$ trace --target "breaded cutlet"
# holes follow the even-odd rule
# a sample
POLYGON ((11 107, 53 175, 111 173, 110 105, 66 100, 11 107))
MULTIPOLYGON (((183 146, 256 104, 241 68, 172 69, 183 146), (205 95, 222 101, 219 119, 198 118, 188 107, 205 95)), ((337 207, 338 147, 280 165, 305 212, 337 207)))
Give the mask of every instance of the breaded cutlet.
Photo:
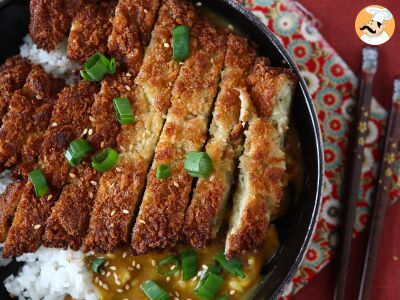
POLYGON ((207 21, 199 19, 193 27, 190 33, 190 55, 183 64, 172 91, 171 104, 164 127, 155 151, 155 155, 151 169, 147 176, 147 183, 139 213, 133 230, 131 246, 135 254, 140 255, 153 250, 166 248, 177 242, 181 236, 186 208, 189 203, 189 197, 193 178, 184 170, 183 166, 186 155, 189 151, 201 151, 207 136, 208 121, 217 92, 220 75, 224 61, 226 46, 226 34, 221 30, 217 29, 207 21), (156 169, 159 164, 168 164, 171 169, 171 175, 167 178, 161 180, 156 178, 156 169))
POLYGON ((158 9, 160 5, 160 0, 119 0, 118 4, 115 11, 115 16, 113 20, 112 32, 109 38, 108 45, 109 52, 111 56, 116 57, 119 62, 123 63, 135 77, 142 63, 144 54, 144 49, 149 43, 151 33, 157 14, 158 9))
POLYGON ((31 64, 28 59, 23 58, 17 55, 7 59, 0 67, 0 121, 9 109, 9 102, 14 92, 19 89, 23 86, 29 73, 31 70, 31 64))
POLYGON ((57 44, 63 39, 70 27, 73 18, 79 10, 83 1, 84 0, 30 0, 30 17, 29 32, 34 42, 38 47, 49 51, 54 50, 57 44))
POLYGON ((129 227, 134 211, 143 189, 148 168, 154 153, 154 149, 159 137, 170 102, 171 90, 179 71, 180 64, 173 60, 172 47, 165 47, 166 41, 171 41, 171 30, 178 25, 192 25, 194 18, 194 11, 189 1, 175 0, 165 0, 161 6, 158 18, 154 28, 149 46, 146 50, 143 64, 135 81, 136 85, 131 103, 135 118, 134 125, 122 125, 122 130, 118 138, 118 146, 120 153, 117 165, 112 169, 106 172, 101 179, 99 188, 91 218, 89 233, 86 237, 84 247, 86 251, 92 250, 97 251, 113 251, 119 244, 128 240, 129 236, 129 227))
POLYGON ((68 37, 67 54, 68 58, 82 64, 93 54, 96 52, 106 54, 108 49, 107 46, 108 38, 111 33, 112 27, 112 21, 117 1, 102 1, 98 2, 84 2, 72 22, 71 30, 68 37))
POLYGON ((12 167, 18 163, 26 169, 36 162, 38 149, 42 143, 43 135, 49 124, 55 100, 58 93, 64 87, 64 81, 46 73, 42 67, 38 65, 34 65, 31 70, 22 89, 16 91, 13 95, 9 103, 9 110, 3 119, 3 123, 0 129, 0 165, 8 168, 12 167))
POLYGON ((227 202, 234 179, 234 174, 237 164, 237 158, 243 143, 243 133, 249 118, 249 109, 251 105, 250 97, 247 90, 247 76, 251 70, 256 56, 254 48, 250 46, 246 39, 230 33, 227 43, 227 52, 225 58, 224 69, 221 75, 220 90, 214 106, 213 117, 210 127, 210 135, 205 149, 213 162, 214 174, 208 178, 199 178, 195 187, 190 205, 186 213, 185 220, 184 233, 187 240, 193 247, 199 248, 207 246, 210 241, 216 237, 223 220, 227 202))
POLYGON ((225 247, 225 255, 230 258, 239 253, 261 248, 264 244, 271 216, 277 209, 283 196, 286 183, 285 175, 286 167, 284 144, 285 133, 288 127, 288 118, 296 81, 294 75, 287 69, 269 67, 267 58, 257 58, 254 68, 248 77, 248 81, 252 102, 255 107, 256 114, 251 118, 248 130, 245 133, 246 138, 244 146, 244 151, 240 159, 238 184, 233 197, 233 207, 225 247))

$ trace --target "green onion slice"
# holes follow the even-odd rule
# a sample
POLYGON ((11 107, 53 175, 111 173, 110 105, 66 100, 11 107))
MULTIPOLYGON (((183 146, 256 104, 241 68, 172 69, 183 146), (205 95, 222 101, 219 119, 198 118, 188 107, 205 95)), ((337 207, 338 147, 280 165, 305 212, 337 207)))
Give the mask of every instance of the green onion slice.
POLYGON ((179 266, 179 262, 176 256, 170 256, 160 261, 158 265, 157 266, 157 272, 162 275, 169 275, 173 274, 178 271, 179 266))
POLYGON ((188 152, 184 164, 184 168, 185 170, 190 176, 195 177, 209 177, 211 174, 213 169, 211 157, 210 159, 209 155, 205 152, 188 152))
POLYGON ((213 299, 218 290, 222 285, 224 281, 224 280, 220 275, 210 272, 206 271, 201 278, 199 282, 194 291, 196 295, 208 299, 213 299))
POLYGON ((76 139, 71 142, 67 150, 64 154, 65 157, 69 163, 72 167, 76 167, 81 161, 86 154, 93 151, 93 147, 89 144, 89 142, 83 139, 76 139))
POLYGON ((197 256, 195 251, 191 250, 186 250, 180 253, 182 265, 182 279, 185 281, 190 279, 197 275, 197 256))
POLYGON ((169 165, 163 164, 161 164, 157 166, 156 173, 156 178, 159 179, 164 179, 170 176, 171 174, 171 169, 169 165))
POLYGON ((107 57, 100 53, 97 52, 90 57, 89 57, 87 61, 83 64, 83 70, 80 71, 81 76, 86 80, 91 81, 101 81, 106 74, 114 74, 116 69, 116 61, 113 57, 110 61, 107 57))
POLYGON ((211 264, 207 266, 207 271, 210 272, 214 273, 215 274, 219 274, 223 271, 222 270, 217 264, 211 264))
POLYGON ((44 175, 41 171, 41 170, 37 168, 29 173, 28 176, 34 187, 35 193, 37 197, 40 197, 44 195, 48 192, 48 188, 46 179, 44 175))
POLYGON ((96 273, 99 273, 99 270, 100 268, 105 262, 106 261, 104 257, 97 257, 94 259, 93 260, 91 264, 91 270, 96 273))
POLYGON ((117 162, 119 154, 113 149, 111 148, 107 148, 102 150, 92 158, 92 166, 98 171, 102 173, 112 168, 117 162))
POLYGON ((175 61, 183 61, 188 57, 190 53, 189 48, 189 27, 187 26, 175 26, 172 31, 173 51, 173 57, 175 61))
POLYGON ((130 103, 128 98, 114 98, 113 101, 114 107, 116 114, 118 120, 120 124, 132 124, 134 120, 134 118, 130 104, 130 103))
POLYGON ((148 281, 141 285, 141 288, 149 300, 165 300, 170 299, 170 295, 168 293, 152 280, 148 280, 148 281))
POLYGON ((242 269, 242 265, 240 261, 236 258, 230 259, 232 260, 227 260, 223 252, 221 252, 216 256, 214 257, 215 261, 216 261, 220 264, 223 269, 235 276, 242 278, 242 279, 246 277, 246 275, 242 269))

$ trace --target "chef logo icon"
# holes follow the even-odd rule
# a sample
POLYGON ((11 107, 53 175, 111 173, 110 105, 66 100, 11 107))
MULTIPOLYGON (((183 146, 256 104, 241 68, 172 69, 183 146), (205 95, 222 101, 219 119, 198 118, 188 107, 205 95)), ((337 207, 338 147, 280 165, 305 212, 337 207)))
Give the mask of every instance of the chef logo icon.
POLYGON ((394 18, 392 14, 389 10, 384 7, 377 5, 371 5, 361 10, 356 19, 355 23, 355 27, 357 34, 362 41, 370 45, 380 45, 386 43, 392 36, 394 32, 395 28, 395 22, 394 18))

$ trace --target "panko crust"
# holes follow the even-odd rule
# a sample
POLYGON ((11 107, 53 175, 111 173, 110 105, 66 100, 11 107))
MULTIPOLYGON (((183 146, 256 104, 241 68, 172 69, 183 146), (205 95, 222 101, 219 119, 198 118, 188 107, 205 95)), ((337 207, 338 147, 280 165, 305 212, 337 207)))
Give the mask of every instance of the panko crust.
POLYGON ((114 15, 115 7, 117 5, 117 1, 100 1, 98 2, 84 2, 73 20, 70 33, 68 39, 67 54, 68 58, 82 64, 93 54, 96 52, 106 54, 108 49, 107 46, 108 38, 111 33, 112 27, 112 19, 114 15))
MULTIPOLYGON (((246 78, 252 67, 256 54, 255 50, 250 46, 246 39, 231 33, 228 38, 224 69, 221 76, 220 89, 214 108, 213 119, 210 128, 210 137, 205 149, 213 162, 214 171, 212 176, 208 178, 200 178, 197 182, 190 205, 186 213, 184 232, 186 238, 193 247, 204 247, 216 236, 222 221, 231 187, 233 183, 233 177, 236 165, 236 157, 237 147, 243 143, 242 133, 248 120, 246 116, 241 116, 242 96, 248 99, 246 78)), ((242 108, 247 114, 248 109, 242 108)))
POLYGON ((95 96, 98 91, 97 84, 82 80, 76 84, 64 88, 58 96, 53 112, 49 127, 45 134, 39 157, 39 165, 47 180, 52 186, 61 189, 66 182, 70 165, 64 157, 64 153, 67 149, 71 141, 81 137, 85 129, 88 129, 90 122, 89 118, 90 114, 90 109, 94 101, 95 96))
POLYGON ((9 109, 9 103, 12 96, 15 91, 22 88, 30 71, 32 66, 28 59, 23 58, 17 55, 7 59, 0 67, 0 121, 9 109))
POLYGON ((30 18, 29 31, 33 40, 38 47, 49 51, 54 50, 57 44, 59 43, 70 28, 71 24, 73 18, 79 10, 83 1, 84 0, 30 0, 30 18))
POLYGON ((6 190, 0 196, 0 242, 4 242, 5 240, 17 207, 22 195, 23 187, 26 183, 22 181, 15 181, 7 186, 6 190))
POLYGON ((45 229, 45 223, 50 213, 56 198, 54 193, 50 193, 42 197, 36 198, 33 186, 29 181, 23 186, 22 196, 17 208, 14 219, 6 240, 3 251, 3 257, 12 257, 19 256, 25 253, 34 252, 38 249, 42 241, 42 236, 45 229))
POLYGON ((177 242, 181 237, 185 213, 189 200, 189 195, 191 190, 192 178, 184 171, 183 164, 187 151, 200 151, 206 139, 208 120, 217 90, 221 71, 224 61, 226 46, 226 35, 206 21, 201 20, 192 27, 190 45, 191 55, 182 66, 172 92, 171 104, 160 140, 156 147, 155 156, 151 170, 147 177, 147 184, 141 207, 133 230, 131 246, 135 254, 145 254, 152 250, 165 248, 177 242), (172 175, 166 179, 160 180, 155 177, 155 172, 158 164, 170 164, 172 175))
POLYGON ((61 90, 64 85, 63 81, 47 74, 41 66, 35 65, 29 74, 23 88, 15 92, 11 98, 9 110, 3 119, 3 123, 0 129, 0 165, 7 167, 11 167, 20 162, 22 166, 28 169, 34 164, 37 158, 37 150, 43 139, 43 135, 49 124, 53 107, 57 93, 61 90))
POLYGON ((98 184, 101 174, 87 164, 78 166, 78 172, 71 181, 63 189, 58 200, 52 210, 50 216, 46 222, 46 228, 43 239, 45 247, 70 248, 77 251, 80 247, 88 229, 90 214, 92 210, 94 199, 98 189, 98 184))
POLYGON ((148 44, 153 26, 157 13, 160 4, 160 0, 120 0, 116 8, 112 31, 108 43, 109 52, 112 56, 116 57, 118 61, 126 65, 129 71, 136 75, 142 63, 144 55, 144 49, 148 44))

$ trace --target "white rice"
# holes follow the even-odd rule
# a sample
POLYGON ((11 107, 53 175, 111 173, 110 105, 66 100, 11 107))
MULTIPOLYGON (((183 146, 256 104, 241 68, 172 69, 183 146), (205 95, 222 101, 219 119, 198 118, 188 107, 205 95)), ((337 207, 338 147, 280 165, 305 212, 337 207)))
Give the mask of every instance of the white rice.
MULTIPOLYGON (((23 255, 17 258, 17 261, 24 263, 16 276, 12 275, 5 279, 4 284, 8 292, 19 299, 30 299, 35 300, 43 299, 47 300, 64 299, 65 296, 70 295, 75 299, 96 300, 98 295, 91 280, 91 276, 84 263, 84 252, 40 247, 36 252, 23 255)), ((33 63, 42 65, 46 71, 57 77, 64 78, 71 83, 72 80, 71 71, 79 66, 67 59, 66 40, 59 44, 55 50, 49 53, 36 47, 29 35, 24 38, 24 43, 20 48, 20 55, 27 58, 33 63)), ((6 171, 0 175, 0 194, 4 191, 6 187, 11 181, 6 171)), ((8 259, 0 259, 0 266, 6 265, 12 260, 8 259)), ((0 243, 0 256, 1 258, 2 246, 0 243)))

